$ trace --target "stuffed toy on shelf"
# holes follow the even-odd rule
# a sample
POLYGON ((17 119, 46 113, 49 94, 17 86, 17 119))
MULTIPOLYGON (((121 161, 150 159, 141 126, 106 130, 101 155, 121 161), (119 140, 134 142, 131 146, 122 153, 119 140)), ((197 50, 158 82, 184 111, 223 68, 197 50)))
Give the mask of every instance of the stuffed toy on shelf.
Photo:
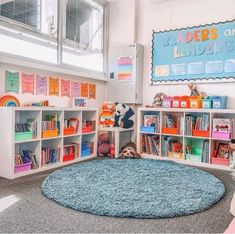
POLYGON ((102 106, 102 112, 99 117, 99 125, 102 127, 113 127, 115 122, 115 104, 111 102, 104 102, 104 104, 102 106))

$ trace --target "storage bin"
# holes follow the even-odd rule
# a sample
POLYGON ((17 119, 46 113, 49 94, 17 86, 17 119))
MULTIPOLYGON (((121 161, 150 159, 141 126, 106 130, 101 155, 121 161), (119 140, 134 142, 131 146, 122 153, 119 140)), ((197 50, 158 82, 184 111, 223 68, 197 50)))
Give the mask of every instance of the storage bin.
POLYGON ((211 109, 212 107, 212 97, 208 97, 204 99, 202 99, 202 108, 205 109, 211 109))
POLYGON ((155 127, 151 127, 141 126, 141 130, 140 128, 141 132, 148 133, 155 133, 155 127))
POLYGON ((14 172, 14 173, 18 173, 27 171, 31 170, 31 168, 32 162, 31 162, 29 163, 28 163, 20 165, 15 165, 14 172))
POLYGON ((24 141, 28 140, 33 139, 33 132, 17 132, 19 133, 15 133, 15 141, 24 141))
POLYGON ((83 127, 82 129, 82 133, 88 133, 92 132, 92 126, 86 126, 88 127, 83 127))
POLYGON ((170 152, 169 150, 168 155, 168 157, 171 158, 177 159, 184 160, 184 156, 183 153, 177 152, 170 152))
POLYGON ((215 109, 226 109, 227 105, 227 96, 215 96, 213 97, 212 98, 212 108, 215 109))
POLYGON ((190 108, 190 100, 188 96, 182 96, 180 99, 180 108, 190 108))
POLYGON ((54 129, 56 130, 48 130, 42 131, 42 138, 51 138, 59 136, 58 135, 58 129, 54 129))
POLYGON ((165 108, 171 108, 172 106, 172 97, 167 96, 163 98, 163 102, 162 106, 165 108))
POLYGON ((231 133, 229 132, 224 132, 212 131, 212 138, 217 139, 230 139, 231 137, 231 133))
POLYGON ((228 159, 219 158, 215 157, 211 157, 211 163, 214 164, 218 165, 229 166, 229 164, 230 160, 228 159))
POLYGON ((188 160, 198 162, 202 162, 202 149, 195 147, 193 148, 192 149, 192 153, 190 154, 186 154, 186 160, 188 160))
POLYGON ((71 135, 75 134, 75 128, 69 127, 71 128, 65 128, 63 132, 64 135, 71 135))
POLYGON ((72 155, 64 155, 63 158, 63 162, 65 162, 75 160, 75 154, 70 154, 72 155))
POLYGON ((91 150, 86 144, 82 144, 81 153, 81 157, 84 157, 92 155, 91 154, 91 150))
POLYGON ((202 108, 202 101, 201 97, 197 96, 192 96, 194 97, 190 97, 190 108, 197 109, 202 108))
POLYGON ((162 133, 165 134, 178 135, 179 133, 179 128, 162 128, 162 133))
POLYGON ((197 130, 192 130, 192 135, 198 137, 209 137, 210 134, 209 131, 197 130))
POLYGON ((179 96, 175 96, 174 98, 173 96, 172 103, 172 107, 175 108, 179 108, 180 106, 180 97, 179 96))

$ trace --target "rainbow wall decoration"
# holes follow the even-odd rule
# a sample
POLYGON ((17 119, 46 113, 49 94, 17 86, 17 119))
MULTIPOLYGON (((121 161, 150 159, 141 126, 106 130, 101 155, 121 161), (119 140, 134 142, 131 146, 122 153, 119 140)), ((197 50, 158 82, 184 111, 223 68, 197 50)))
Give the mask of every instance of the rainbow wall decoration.
POLYGON ((20 102, 19 101, 16 97, 10 95, 7 95, 0 97, 0 106, 13 107, 18 107, 20 106, 20 102))

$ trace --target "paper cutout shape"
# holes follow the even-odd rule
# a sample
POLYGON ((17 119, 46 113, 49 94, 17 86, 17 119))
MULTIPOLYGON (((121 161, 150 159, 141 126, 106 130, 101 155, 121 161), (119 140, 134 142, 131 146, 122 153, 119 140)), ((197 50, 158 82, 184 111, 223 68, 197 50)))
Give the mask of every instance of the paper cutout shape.
POLYGON ((82 81, 81 86, 81 97, 83 97, 87 98, 88 96, 88 83, 83 83, 82 81))
POLYGON ((47 93, 47 78, 45 75, 44 77, 39 75, 36 75, 36 95, 45 95, 46 97, 47 93))
POLYGON ((191 75, 197 75, 204 74, 205 72, 205 64, 202 62, 196 62, 192 63, 189 63, 188 66, 188 74, 191 75))
POLYGON ((89 84, 89 99, 96 99, 96 84, 89 84))
POLYGON ((34 75, 32 74, 28 75, 30 74, 22 73, 21 77, 22 81, 22 94, 29 93, 33 95, 34 95, 34 89, 35 85, 34 81, 35 83, 34 75))
POLYGON ((0 106, 14 107, 18 107, 20 106, 20 102, 19 101, 16 97, 9 95, 4 95, 6 96, 2 96, 0 99, 0 106))
POLYGON ((176 76, 185 75, 186 73, 186 64, 172 64, 171 67, 171 75, 176 76))
POLYGON ((219 61, 210 61, 206 62, 206 74, 216 74, 223 73, 224 69, 224 65, 223 61, 217 60, 219 61))
POLYGON ((65 80, 61 79, 61 96, 64 97, 65 96, 70 97, 70 80, 65 80))
POLYGON ((159 65, 161 66, 156 66, 155 69, 155 76, 158 77, 165 77, 169 76, 170 72, 169 65, 159 65))
POLYGON ((5 90, 6 94, 8 92, 12 92, 19 93, 19 72, 11 72, 7 70, 5 72, 5 90))
POLYGON ((49 77, 49 95, 51 96, 55 95, 53 96, 59 96, 59 79, 57 78, 49 77))
POLYGON ((231 60, 226 60, 225 62, 225 66, 224 70, 226 73, 235 72, 235 59, 229 59, 231 60))

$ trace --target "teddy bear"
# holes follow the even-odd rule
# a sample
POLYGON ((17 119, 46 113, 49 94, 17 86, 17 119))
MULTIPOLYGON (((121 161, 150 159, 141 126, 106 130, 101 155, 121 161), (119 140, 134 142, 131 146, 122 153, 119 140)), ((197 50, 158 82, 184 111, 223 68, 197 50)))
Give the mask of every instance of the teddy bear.
POLYGON ((132 108, 131 108, 125 104, 121 104, 117 103, 115 109, 115 122, 114 127, 121 127, 126 129, 131 128, 133 127, 135 118, 135 114, 132 108))
POLYGON ((101 157, 106 157, 110 156, 110 147, 111 149, 110 140, 110 134, 108 132, 104 132, 99 135, 98 146, 98 156, 101 157))
POLYGON ((99 125, 102 127, 113 127, 113 126, 115 122, 115 104, 111 102, 104 102, 104 104, 102 106, 102 112, 99 117, 99 125))

